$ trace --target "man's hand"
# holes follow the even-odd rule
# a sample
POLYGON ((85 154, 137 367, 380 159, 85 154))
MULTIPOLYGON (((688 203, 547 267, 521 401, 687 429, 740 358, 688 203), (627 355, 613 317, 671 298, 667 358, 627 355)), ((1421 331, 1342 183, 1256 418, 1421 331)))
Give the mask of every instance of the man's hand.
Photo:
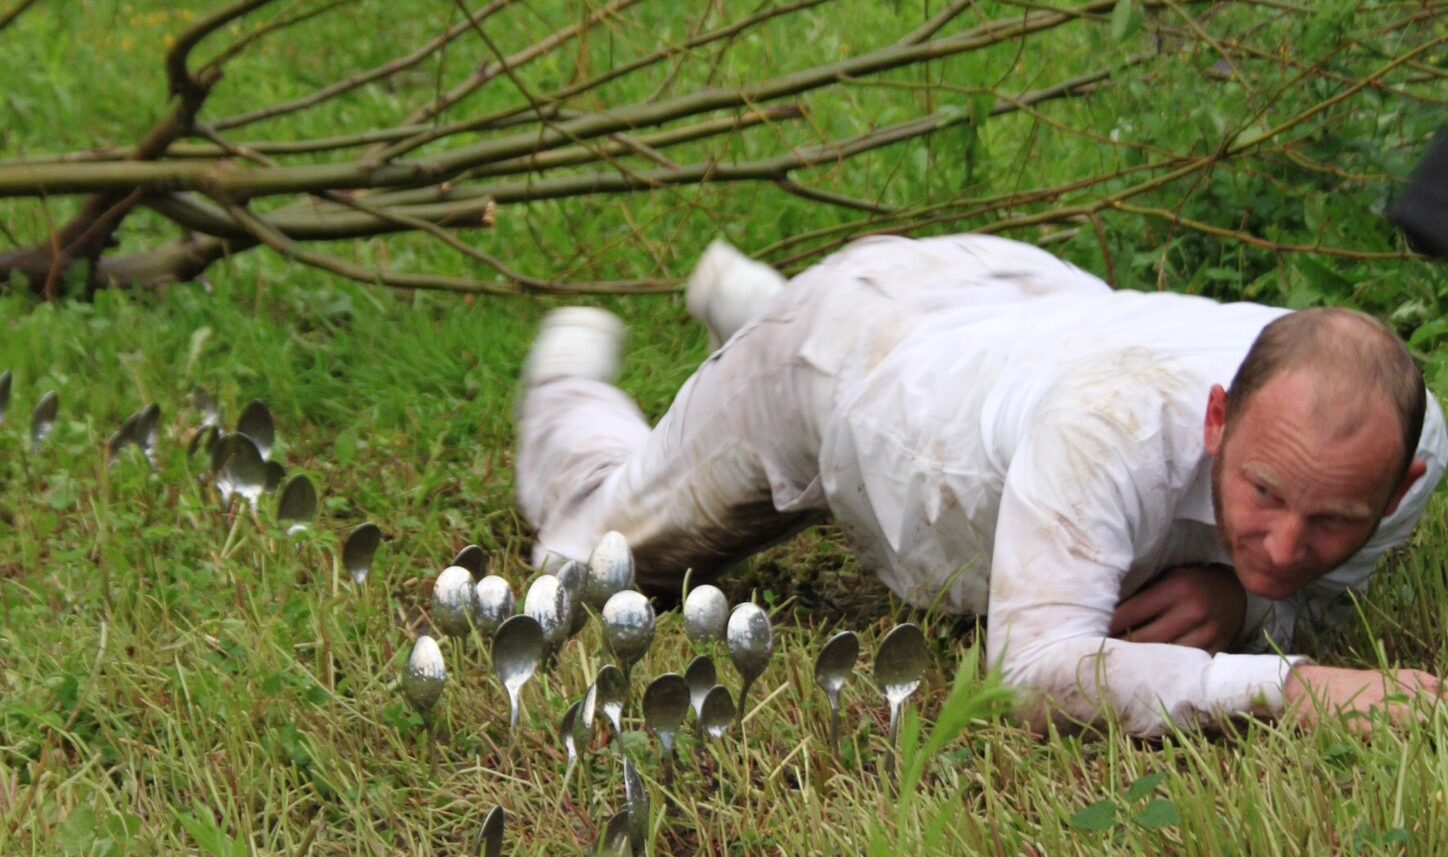
MULTIPOLYGON (((1413 704, 1417 701, 1435 702, 1443 693, 1438 678, 1420 670, 1404 669, 1386 672, 1300 664, 1292 669, 1284 689, 1287 705, 1287 717, 1304 726, 1314 726, 1323 715, 1364 714, 1377 710, 1386 711, 1395 726, 1407 722, 1414 716, 1413 704)), ((1354 718, 1348 723, 1361 732, 1370 732, 1371 724, 1366 718, 1354 718)))
POLYGON ((1109 630, 1111 636, 1135 642, 1166 643, 1195 647, 1214 654, 1227 648, 1239 634, 1245 621, 1246 595, 1232 568, 1220 565, 1173 567, 1134 595, 1119 604, 1112 618, 1109 630))

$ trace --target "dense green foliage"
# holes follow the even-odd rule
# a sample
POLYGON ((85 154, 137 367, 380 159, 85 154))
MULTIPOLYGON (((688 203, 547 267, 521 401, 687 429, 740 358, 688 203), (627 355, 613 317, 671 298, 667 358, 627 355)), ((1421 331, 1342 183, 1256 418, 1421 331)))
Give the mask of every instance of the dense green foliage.
MULTIPOLYGON (((557 298, 484 298, 393 291, 339 281, 258 250, 223 262, 200 284, 45 303, 18 289, 0 296, 0 370, 14 370, 14 399, 0 431, 0 854, 462 853, 494 802, 509 811, 508 852, 579 854, 624 799, 617 757, 595 748, 580 780, 565 784, 554 726, 603 661, 596 627, 568 645, 556 674, 527 688, 524 735, 506 748, 507 704, 477 643, 445 647, 451 679, 442 708, 440 779, 428 783, 421 723, 391 687, 421 623, 432 577, 463 543, 481 543, 496 569, 522 587, 530 535, 513 507, 511 469, 514 381, 537 319, 557 298), (278 417, 281 462, 322 486, 323 516, 313 531, 286 539, 267 499, 259 519, 226 520, 184 447, 200 417, 188 404, 193 388, 212 390, 232 421, 246 400, 263 398, 278 417), (100 446, 123 418, 149 401, 164 409, 157 473, 131 451, 106 469, 100 446), (338 538, 367 519, 388 534, 369 585, 355 590, 337 568, 338 538), (47 390, 59 391, 62 418, 44 448, 30 455, 28 412, 47 390)), ((1332 0, 1301 14, 1233 3, 1204 20, 1213 38, 1273 47, 1267 59, 1239 54, 1244 86, 1205 74, 1216 60, 1173 4, 1148 16, 1136 4, 1045 36, 860 83, 812 102, 809 121, 740 133, 722 158, 747 158, 765 134, 805 143, 936 110, 967 111, 978 122, 798 177, 820 188, 900 207, 875 219, 752 183, 503 207, 497 228, 465 237, 539 277, 680 276, 716 232, 793 270, 857 230, 911 227, 917 234, 985 227, 1095 200, 1138 181, 1127 170, 1150 159, 1201 159, 1329 101, 1415 45, 1430 45, 1375 86, 1323 110, 1259 151, 1132 199, 1235 234, 1222 237, 1117 208, 1020 224, 1006 234, 1040 242, 1124 288, 1163 288, 1290 305, 1358 305, 1392 322, 1424 358, 1433 390, 1448 393, 1444 271, 1402 254, 1381 210, 1433 129, 1443 121, 1444 24, 1426 4, 1332 0), (1146 51, 1157 58, 1090 96, 995 119, 982 118, 999 93, 1024 91, 1146 51), (971 201, 1064 184, 1103 175, 1100 185, 971 212, 971 201), (1288 249, 1322 244, 1370 255, 1321 255, 1288 249)), ((622 741, 649 777, 656 853, 1103 853, 1435 853, 1448 847, 1448 717, 1434 711, 1423 724, 1360 739, 1338 723, 1308 734, 1252 721, 1225 735, 1178 734, 1151 745, 1117 735, 1037 740, 1002 716, 964 621, 907 613, 857 571, 839 537, 824 527, 756 558, 730 578, 731 594, 775 607, 779 643, 743 728, 665 791, 639 722, 622 741), (862 633, 867 654, 893 621, 909 616, 925 626, 939 661, 905 730, 907 789, 898 802, 879 777, 886 709, 862 669, 845 693, 850 723, 842 763, 825 751, 826 707, 810 669, 828 626, 843 620, 862 633)), ((164 107, 158 51, 205 3, 82 0, 36 6, 0 35, 1 158, 133 142, 164 107)), ((453 5, 364 2, 262 42, 231 69, 209 108, 218 116, 305 93, 351 70, 385 61, 456 19, 453 5)), ((1358 620, 1306 643, 1323 662, 1443 669, 1447 539, 1441 501, 1359 607, 1358 620)), ((741 36, 726 60, 687 64, 671 87, 737 82, 889 42, 940 5, 841 0, 741 36)), ((707 350, 677 296, 594 299, 624 315, 632 331, 623 384, 656 416, 707 350)), ((445 61, 265 128, 277 140, 390 124, 423 94, 491 55, 464 39, 445 61)), ((699 24, 667 2, 631 9, 586 43, 527 68, 525 80, 542 90, 679 36, 699 24)), ((399 269, 482 275, 425 236, 410 235, 328 249, 399 269)), ((29 243, 67 216, 73 200, 0 204, 0 242, 29 243)), ((519 4, 497 29, 516 47, 577 17, 573 3, 519 4)), ((668 615, 635 680, 682 668, 690 655, 678 615, 668 615)), ((151 216, 122 232, 122 247, 141 249, 170 234, 151 216)), ((638 100, 664 80, 622 82, 599 99, 638 100)), ((518 101, 503 80, 478 94, 478 106, 518 101)), ((960 26, 1020 8, 981 2, 960 26)))

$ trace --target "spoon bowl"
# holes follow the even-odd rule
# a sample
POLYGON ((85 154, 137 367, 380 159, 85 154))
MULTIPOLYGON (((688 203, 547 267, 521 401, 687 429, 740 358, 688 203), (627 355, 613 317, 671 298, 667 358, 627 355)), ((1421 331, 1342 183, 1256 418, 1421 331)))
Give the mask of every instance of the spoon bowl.
POLYGON ((438 575, 433 588, 431 618, 432 625, 443 634, 453 637, 464 637, 469 633, 474 593, 471 575, 464 569, 452 565, 438 575))
POLYGON ((568 636, 574 636, 584 627, 588 618, 583 596, 587 581, 587 565, 571 560, 561 566, 556 574, 568 598, 569 614, 571 618, 568 636))
POLYGON ((543 632, 550 660, 567 638, 571 623, 567 594, 558 578, 550 574, 543 574, 536 578, 529 587, 525 596, 523 612, 537 620, 543 632))
POLYGON ((510 742, 516 733, 519 718, 521 689, 534 674, 543 656, 546 645, 542 629, 534 618, 523 613, 507 619, 498 629, 493 641, 492 656, 494 670, 508 694, 510 703, 510 742))
POLYGON ((702 732, 712 739, 716 740, 722 737, 735 719, 737 709, 726 687, 716 684, 706 695, 702 705, 699 719, 702 732))
POLYGON ((634 579, 634 564, 632 554, 623 535, 615 531, 610 531, 604 535, 590 556, 584 594, 584 601, 596 611, 601 609, 614 594, 632 587, 634 579))
POLYGON ((633 590, 624 590, 611 596, 601 612, 601 620, 605 641, 627 677, 633 666, 648 650, 656 634, 656 620, 653 607, 643 595, 633 590))
POLYGON ((840 716, 839 694, 850 676, 859 657, 860 647, 857 635, 850 631, 842 631, 831 638, 822 649, 816 660, 814 676, 816 682, 826 694, 831 709, 830 730, 830 747, 833 754, 838 755, 840 716))
POLYGON ((286 530, 288 537, 294 535, 308 528, 316 518, 318 510, 318 497, 314 486, 310 478, 303 474, 298 474, 288 481, 281 494, 278 504, 278 521, 287 526, 286 530))
POLYGON ((874 676, 878 686, 890 705, 889 740, 893 759, 897 740, 900 715, 904 702, 920 687, 929 658, 925 637, 919 627, 911 623, 904 623, 895 627, 881 642, 874 664, 874 676))
POLYGON ((500 576, 488 575, 476 583, 474 587, 475 596, 473 604, 473 622, 479 633, 486 640, 492 638, 505 620, 514 615, 516 608, 516 598, 508 582, 500 576))
POLYGON ((487 556, 480 546, 473 544, 469 544, 459 551, 450 565, 467 569, 475 579, 485 576, 487 565, 487 556))
POLYGON ((366 580, 370 571, 371 564, 382 537, 381 529, 373 523, 369 522, 360 525, 351 531, 344 542, 342 553, 344 567, 351 577, 355 585, 361 586, 366 580))
POLYGON ((485 819, 478 835, 478 849, 483 857, 500 857, 506 821, 506 813, 501 805, 495 805, 485 819))
POLYGON ((674 673, 666 673, 649 684, 643 696, 643 712, 646 725, 658 735, 661 746, 661 764, 665 786, 672 785, 675 736, 690 707, 690 688, 684 677, 674 673))
POLYGON ((593 688, 595 695, 597 708, 602 710, 613 728, 615 736, 622 736, 621 719, 627 695, 628 687, 627 680, 623 673, 614 665, 606 664, 598 672, 593 688))
POLYGON ((421 635, 416 640, 404 671, 402 687, 404 697, 413 708, 426 718, 442 693, 446 680, 445 663, 436 641, 428 635, 421 635))
POLYGON ((59 400, 56 392, 52 391, 46 393, 37 405, 32 415, 31 426, 32 450, 38 450, 53 430, 58 413, 59 400))
POLYGON ((755 680, 764 672, 772 652, 773 641, 771 624, 764 610, 751 602, 737 605, 730 615, 727 626, 727 643, 731 658, 742 679, 737 712, 741 720, 746 710, 746 700, 748 692, 755 680))
POLYGON ((231 496, 239 496, 246 500, 255 514, 266 480, 265 466, 255 446, 241 436, 232 446, 232 450, 223 464, 217 481, 218 489, 222 491, 224 499, 229 500, 227 487, 231 496))
POLYGON ((696 720, 702 716, 702 708, 704 700, 708 693, 717 683, 717 673, 712 659, 705 655, 696 656, 689 664, 684 675, 686 683, 689 689, 691 706, 695 714, 696 720))
POLYGON ((728 599, 721 590, 711 585, 705 584, 691 589, 685 600, 683 607, 686 636, 696 644, 725 639, 729 612, 728 599))
POLYGON ((236 425, 236 432, 247 436, 255 445, 263 460, 269 460, 275 443, 275 427, 273 418, 267 406, 259 400, 252 400, 244 407, 236 425))

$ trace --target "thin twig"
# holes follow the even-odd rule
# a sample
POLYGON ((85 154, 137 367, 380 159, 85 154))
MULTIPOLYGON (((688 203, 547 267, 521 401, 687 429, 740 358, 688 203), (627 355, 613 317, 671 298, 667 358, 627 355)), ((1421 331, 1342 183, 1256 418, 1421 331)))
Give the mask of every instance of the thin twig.
MULTIPOLYGON (((322 88, 309 95, 217 120, 210 124, 218 130, 227 130, 307 109, 376 81, 385 79, 424 62, 468 30, 468 24, 455 25, 411 53, 322 88)), ((516 0, 494 0, 474 14, 481 20, 487 18, 516 0)))
POLYGON ((16 20, 22 13, 35 4, 39 0, 21 0, 17 5, 0 14, 0 31, 2 31, 16 20))

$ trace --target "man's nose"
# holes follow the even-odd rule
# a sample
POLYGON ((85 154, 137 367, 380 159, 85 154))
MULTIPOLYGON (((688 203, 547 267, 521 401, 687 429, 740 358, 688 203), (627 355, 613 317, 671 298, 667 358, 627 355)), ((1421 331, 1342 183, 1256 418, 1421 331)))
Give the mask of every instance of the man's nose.
POLYGON ((1305 522, 1301 517, 1294 515, 1284 515, 1275 521, 1264 541, 1264 548, 1272 565, 1283 569, 1293 564, 1302 549, 1305 530, 1305 522))

